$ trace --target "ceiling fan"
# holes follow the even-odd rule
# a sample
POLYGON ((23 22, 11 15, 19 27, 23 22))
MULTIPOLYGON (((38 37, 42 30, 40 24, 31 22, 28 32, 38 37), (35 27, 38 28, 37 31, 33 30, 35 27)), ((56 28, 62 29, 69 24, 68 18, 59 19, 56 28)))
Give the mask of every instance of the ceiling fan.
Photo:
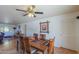
POLYGON ((36 17, 36 14, 43 14, 43 12, 41 12, 35 11, 36 6, 35 5, 31 5, 27 7, 27 10, 16 9, 17 11, 21 11, 25 13, 23 16, 29 15, 27 16, 31 17, 36 17))

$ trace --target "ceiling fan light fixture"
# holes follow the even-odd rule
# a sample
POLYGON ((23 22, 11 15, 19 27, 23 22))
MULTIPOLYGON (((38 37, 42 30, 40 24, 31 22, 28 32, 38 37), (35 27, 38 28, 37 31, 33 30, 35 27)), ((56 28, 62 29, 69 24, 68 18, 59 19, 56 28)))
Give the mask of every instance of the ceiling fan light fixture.
POLYGON ((36 6, 35 5, 31 5, 27 7, 27 10, 15 9, 18 11, 22 11, 26 13, 22 16, 26 16, 27 15, 29 17, 36 17, 36 14, 43 14, 43 12, 40 12, 36 11, 36 6))
POLYGON ((31 13, 29 13, 28 15, 29 17, 33 17, 35 16, 31 13))

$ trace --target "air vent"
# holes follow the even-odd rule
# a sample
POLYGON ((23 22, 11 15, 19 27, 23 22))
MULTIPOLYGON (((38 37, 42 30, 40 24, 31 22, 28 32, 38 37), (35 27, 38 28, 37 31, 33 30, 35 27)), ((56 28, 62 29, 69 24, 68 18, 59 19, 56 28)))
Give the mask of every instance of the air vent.
POLYGON ((77 16, 76 19, 79 19, 79 16, 77 16))

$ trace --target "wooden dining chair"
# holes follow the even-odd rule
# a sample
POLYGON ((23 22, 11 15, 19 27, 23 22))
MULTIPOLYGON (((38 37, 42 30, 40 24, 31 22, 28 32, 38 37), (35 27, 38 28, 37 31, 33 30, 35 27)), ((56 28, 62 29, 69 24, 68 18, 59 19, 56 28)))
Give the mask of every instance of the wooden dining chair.
POLYGON ((39 40, 40 39, 41 40, 45 40, 46 38, 46 34, 40 34, 39 40))
POLYGON ((48 48, 48 54, 50 54, 54 53, 54 39, 50 39, 49 41, 48 48))
POLYGON ((49 39, 48 41, 43 44, 48 47, 47 52, 49 54, 53 54, 54 52, 54 39, 49 39))
POLYGON ((24 37, 23 39, 25 50, 26 53, 29 54, 34 54, 36 50, 37 49, 32 48, 30 44, 30 40, 29 37, 24 37))
POLYGON ((20 53, 24 53, 23 54, 25 53, 25 49, 24 44, 23 37, 20 37, 20 45, 19 43, 20 47, 20 53))
POLYGON ((36 40, 38 40, 38 34, 36 33, 34 33, 33 36, 35 39, 36 40))
POLYGON ((23 40, 25 51, 27 54, 31 54, 31 48, 29 40, 29 37, 24 37, 23 40))

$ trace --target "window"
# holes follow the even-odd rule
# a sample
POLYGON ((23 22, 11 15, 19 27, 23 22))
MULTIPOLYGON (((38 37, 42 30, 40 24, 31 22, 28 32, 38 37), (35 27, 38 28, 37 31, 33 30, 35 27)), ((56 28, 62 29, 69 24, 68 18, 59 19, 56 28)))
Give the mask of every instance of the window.
POLYGON ((14 32, 13 27, 12 25, 0 24, 0 32, 14 32))
POLYGON ((4 30, 2 26, 0 29, 0 32, 3 32, 4 30))
POLYGON ((4 32, 9 32, 9 28, 7 27, 5 27, 4 30, 4 32))

